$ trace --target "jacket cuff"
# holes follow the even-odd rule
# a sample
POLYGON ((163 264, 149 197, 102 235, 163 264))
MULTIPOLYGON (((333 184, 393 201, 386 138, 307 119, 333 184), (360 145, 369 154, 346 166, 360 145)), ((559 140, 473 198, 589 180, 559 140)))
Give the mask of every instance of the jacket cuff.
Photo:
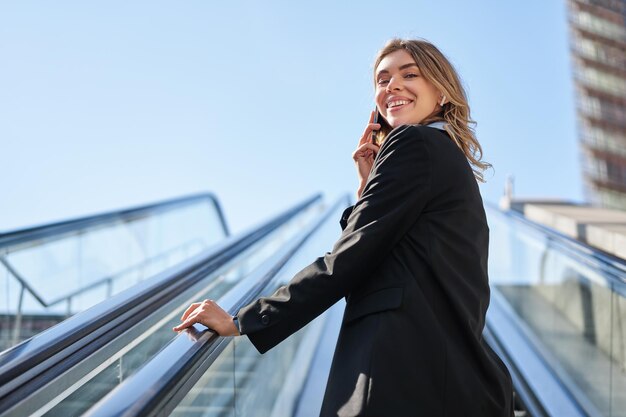
POLYGON ((232 317, 233 322, 236 328, 240 335, 244 335, 243 334, 240 327, 239 322, 237 315, 236 315, 232 317))
POLYGON ((283 339, 277 340, 269 329, 271 320, 270 315, 266 312, 261 313, 261 307, 258 299, 256 301, 240 309, 237 315, 239 322, 240 334, 247 336, 250 341, 257 350, 262 354, 266 352, 279 343, 283 339))

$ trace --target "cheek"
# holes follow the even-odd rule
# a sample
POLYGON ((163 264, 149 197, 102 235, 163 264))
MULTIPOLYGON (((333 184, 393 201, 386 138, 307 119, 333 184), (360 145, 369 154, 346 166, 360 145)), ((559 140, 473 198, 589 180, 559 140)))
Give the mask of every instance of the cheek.
POLYGON ((382 92, 378 91, 376 91, 375 94, 375 100, 377 104, 381 104, 382 96, 383 96, 382 92))
POLYGON ((440 95, 438 91, 434 86, 430 85, 429 84, 428 93, 428 98, 435 103, 439 102, 438 101, 439 95, 440 95))
POLYGON ((418 103, 418 107, 424 109, 431 110, 437 103, 437 94, 436 90, 426 89, 422 89, 417 95, 419 98, 418 103))
POLYGON ((376 94, 375 99, 376 104, 379 111, 384 114, 385 110, 385 107, 383 101, 383 94, 376 94))

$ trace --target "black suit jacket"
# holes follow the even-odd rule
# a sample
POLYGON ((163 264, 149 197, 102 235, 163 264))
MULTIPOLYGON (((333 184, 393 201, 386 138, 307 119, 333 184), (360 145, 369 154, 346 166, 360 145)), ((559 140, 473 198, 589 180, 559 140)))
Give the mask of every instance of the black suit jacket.
POLYGON ((445 416, 508 417, 512 415, 512 384, 507 368, 481 338, 489 298, 487 269, 488 227, 478 186, 466 157, 446 133, 429 127, 405 125, 394 129, 381 147, 360 199, 345 211, 341 223, 343 231, 333 249, 296 274, 289 284, 241 309, 237 316, 242 330, 261 353, 270 349, 320 314, 342 297, 346 297, 347 304, 322 407, 321 416, 417 416, 432 417, 445 416))

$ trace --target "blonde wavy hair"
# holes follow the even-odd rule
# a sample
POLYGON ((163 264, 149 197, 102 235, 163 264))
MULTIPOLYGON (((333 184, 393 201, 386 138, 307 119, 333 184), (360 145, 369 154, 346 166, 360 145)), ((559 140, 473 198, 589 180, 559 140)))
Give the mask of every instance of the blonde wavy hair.
MULTIPOLYGON (((407 40, 395 38, 390 40, 378 53, 374 65, 374 85, 376 89, 376 70, 382 59, 391 53, 403 49, 411 55, 424 78, 435 86, 448 100, 441 108, 440 112, 422 121, 421 124, 426 124, 438 121, 446 122, 445 130, 466 156, 478 181, 485 182, 483 173, 486 169, 491 168, 491 164, 482 161, 482 148, 475 135, 473 126, 477 123, 470 118, 470 111, 466 94, 456 70, 444 55, 432 44, 424 40, 407 40)), ((392 129, 383 117, 379 122, 381 127, 376 136, 375 140, 380 146, 392 129)))

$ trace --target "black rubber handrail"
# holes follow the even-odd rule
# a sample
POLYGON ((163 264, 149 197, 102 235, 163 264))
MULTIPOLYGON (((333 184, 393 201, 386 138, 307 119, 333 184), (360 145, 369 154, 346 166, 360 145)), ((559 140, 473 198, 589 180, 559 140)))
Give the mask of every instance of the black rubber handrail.
MULTIPOLYGON (((180 334, 137 372, 106 396, 86 413, 87 417, 138 416, 168 415, 210 366, 229 343, 231 337, 221 337, 209 330, 199 331, 203 326, 195 326, 180 334), (189 339, 190 334, 196 341, 189 339)), ((219 301, 221 306, 231 314, 235 313, 242 307, 258 296, 274 278, 278 272, 294 255, 298 250, 333 213, 341 206, 349 203, 349 196, 343 196, 322 214, 317 222, 297 236, 250 276, 236 286, 219 301)))
POLYGON ((67 320, 0 354, 0 413, 9 409, 16 403, 26 398, 57 375, 92 353, 141 320, 157 307, 176 297, 183 289, 193 285, 298 214, 321 199, 319 193, 260 226, 227 239, 211 248, 156 276, 124 291, 101 303, 72 317, 67 320))
POLYGON ((213 204, 218 214, 224 234, 228 236, 229 232, 221 206, 213 193, 201 193, 183 197, 175 198, 136 207, 113 211, 57 222, 0 233, 0 249, 20 244, 30 241, 48 238, 94 227, 98 227, 108 223, 131 220, 135 218, 167 211, 206 200, 213 204))
POLYGON ((528 219, 521 213, 514 211, 501 211, 495 204, 486 202, 485 206, 489 211, 510 221, 513 221, 535 231, 535 232, 548 238, 552 244, 557 245, 568 254, 576 256, 580 260, 591 266, 607 273, 612 277, 622 283, 626 282, 626 260, 610 254, 581 241, 575 239, 556 230, 528 219))

